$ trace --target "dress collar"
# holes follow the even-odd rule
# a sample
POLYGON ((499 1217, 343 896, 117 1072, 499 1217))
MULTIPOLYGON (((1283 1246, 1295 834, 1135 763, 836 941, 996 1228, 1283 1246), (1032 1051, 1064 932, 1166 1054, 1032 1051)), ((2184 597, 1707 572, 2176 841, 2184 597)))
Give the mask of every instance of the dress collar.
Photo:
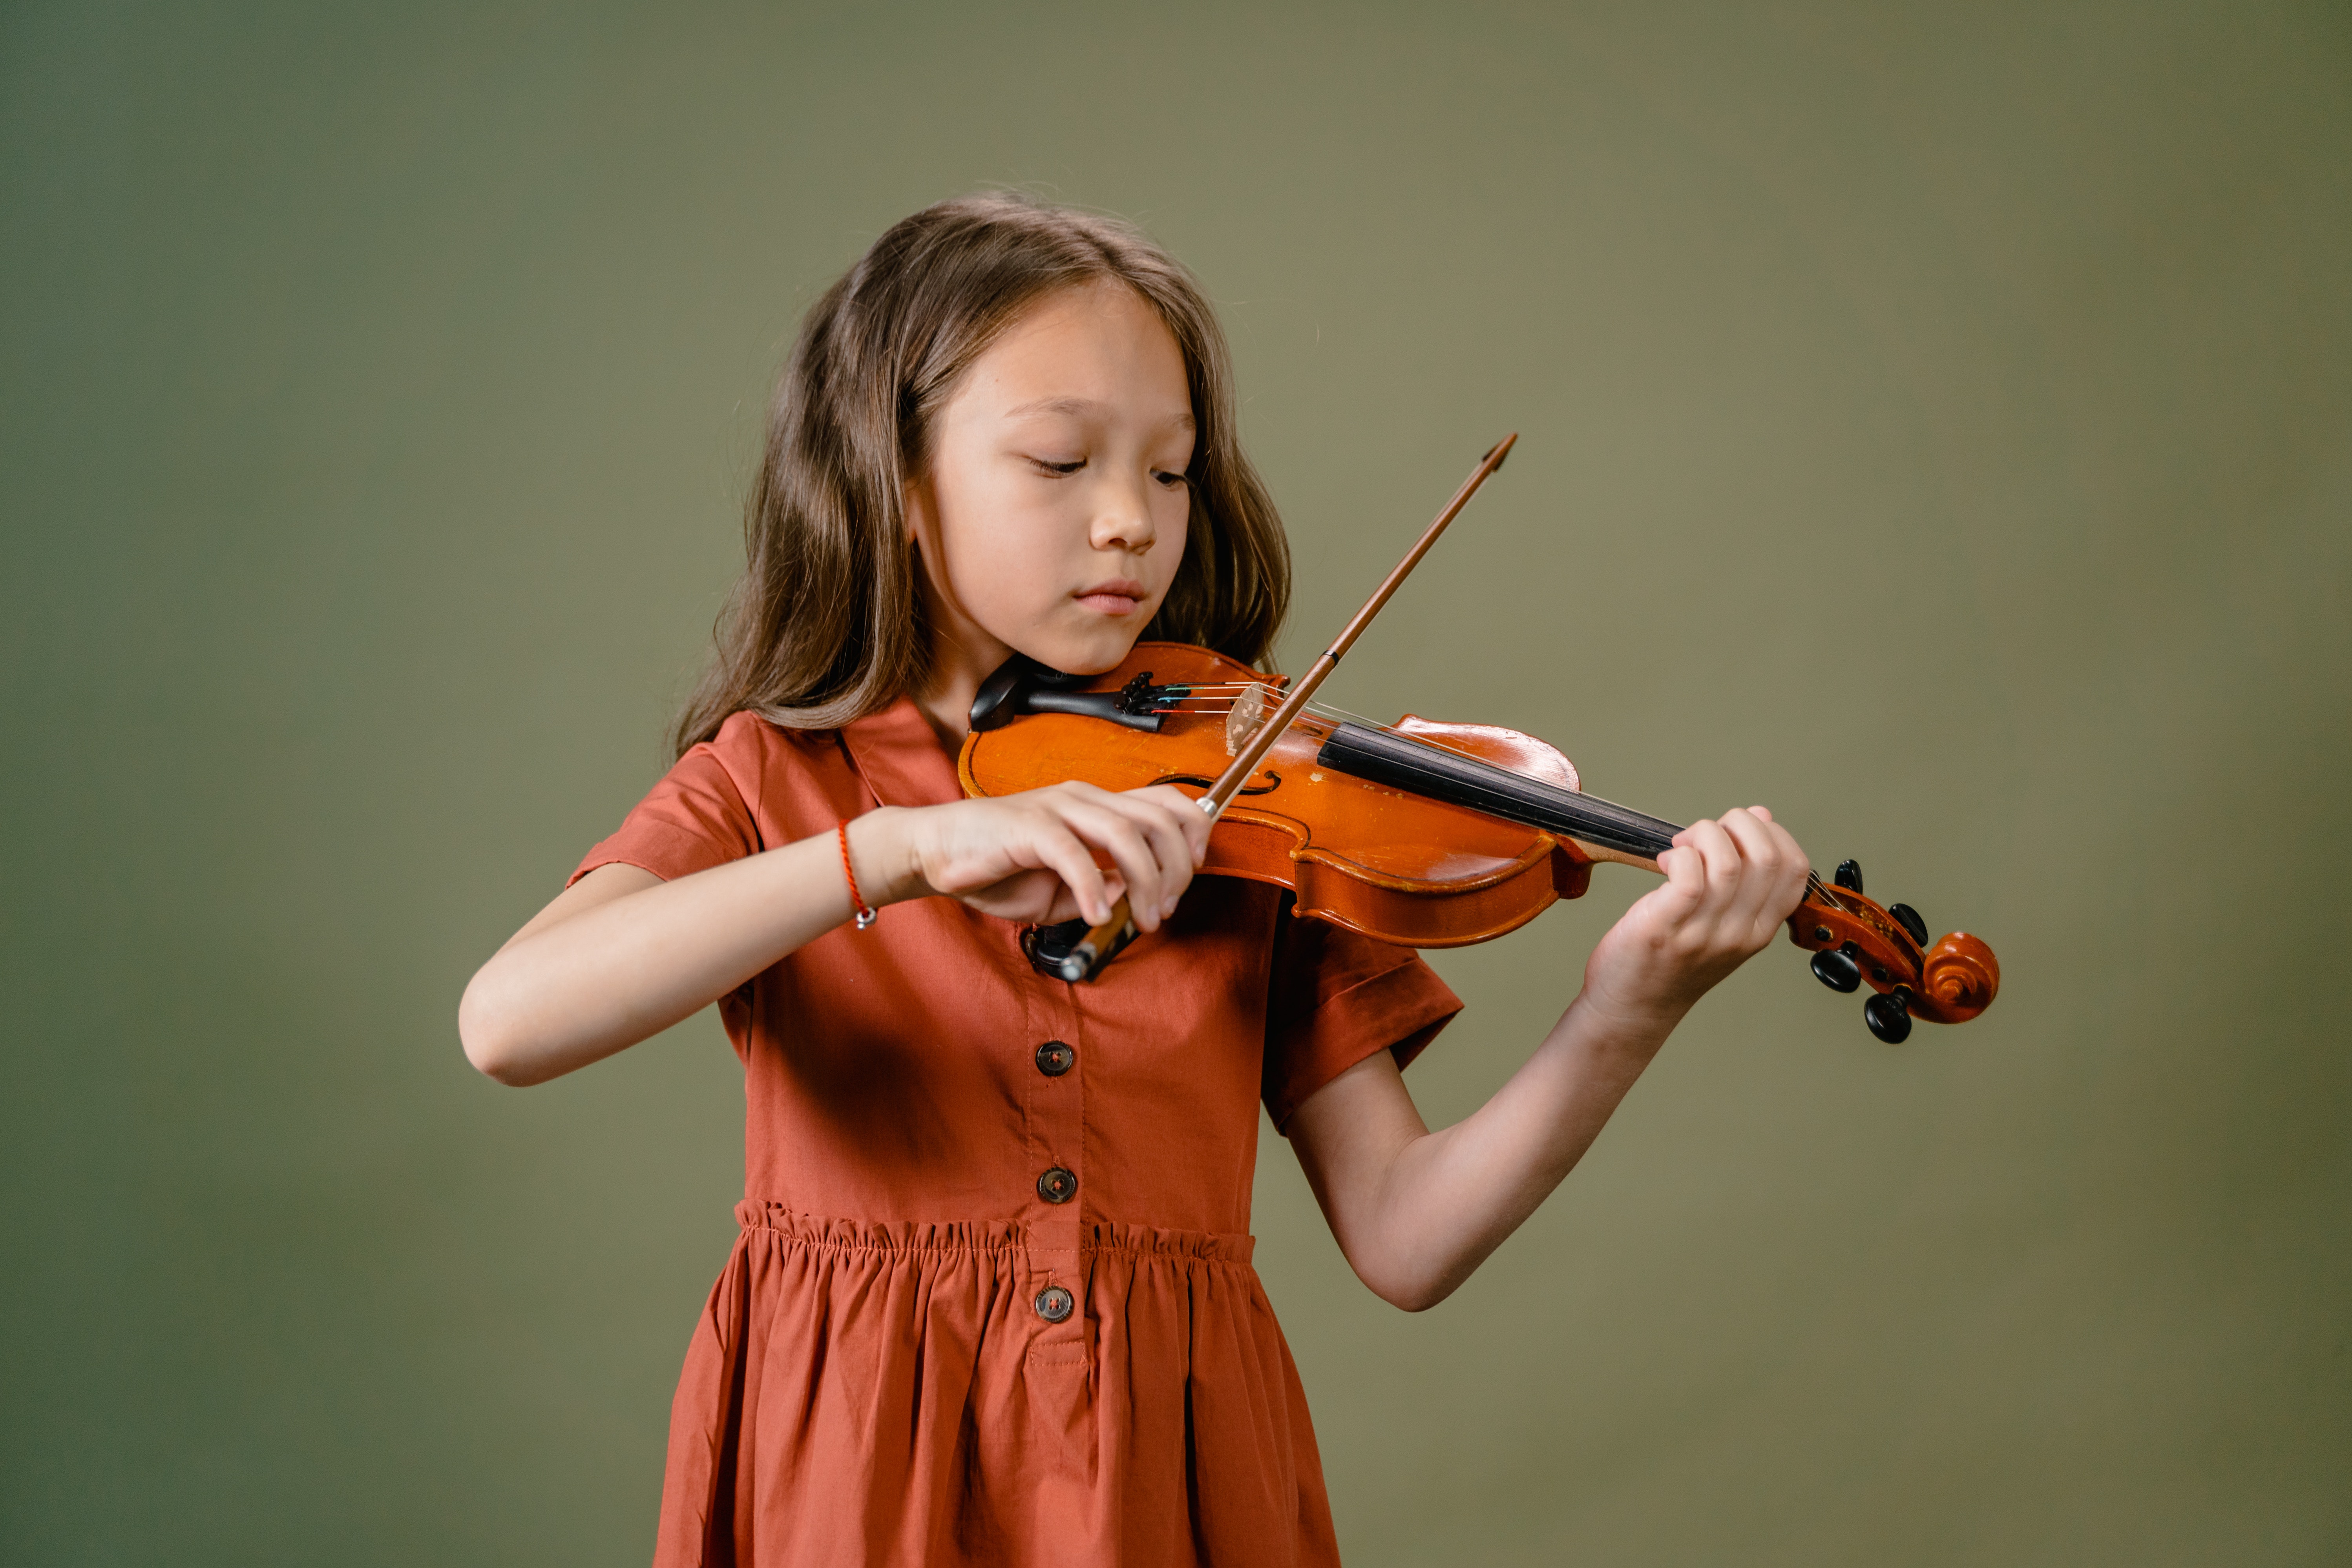
POLYGON ((951 803, 964 798, 954 763, 940 747, 933 729, 911 698, 902 695, 889 707, 845 725, 838 733, 860 774, 881 805, 913 806, 951 803))

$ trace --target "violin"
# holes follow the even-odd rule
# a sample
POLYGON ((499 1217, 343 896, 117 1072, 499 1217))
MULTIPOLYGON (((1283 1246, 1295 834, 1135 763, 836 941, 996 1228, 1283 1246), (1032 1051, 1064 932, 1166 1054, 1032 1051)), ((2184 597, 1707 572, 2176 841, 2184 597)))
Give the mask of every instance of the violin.
MULTIPOLYGON (((1295 681, 1255 669, 1210 649, 1172 643, 1139 643, 1114 670, 1072 677, 1016 655, 981 686, 958 764, 968 796, 1001 796, 1077 778, 1115 792, 1166 784, 1192 791, 1215 822, 1199 874, 1243 877, 1289 889, 1297 917, 1318 918, 1393 945, 1444 948, 1486 942, 1517 930, 1559 900, 1583 896, 1596 863, 1615 862, 1654 871, 1679 826, 1584 793, 1576 765, 1548 742, 1504 727, 1404 718, 1385 726, 1314 701, 1313 690, 1509 450, 1514 436, 1488 452, 1414 548, 1308 672, 1295 681)), ((2000 965, 1986 942, 1959 931, 1930 943, 1925 921, 1906 904, 1880 905, 1864 896, 1859 864, 1846 860, 1826 883, 1813 872, 1787 929, 1824 985, 1849 994, 1869 984, 1865 1024, 1890 1045, 1906 1039, 1914 1018, 1958 1024, 1981 1014, 1998 993, 2000 965)), ((1123 901, 1101 928, 1041 928, 1027 939, 1036 966, 1072 983, 1093 979, 1137 934, 1123 901)))

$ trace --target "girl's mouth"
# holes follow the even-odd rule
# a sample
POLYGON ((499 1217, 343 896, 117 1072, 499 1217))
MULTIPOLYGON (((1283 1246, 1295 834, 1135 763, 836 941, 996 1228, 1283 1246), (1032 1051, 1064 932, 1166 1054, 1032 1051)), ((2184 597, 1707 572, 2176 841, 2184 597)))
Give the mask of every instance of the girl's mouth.
POLYGON ((1116 580, 1082 590, 1074 596, 1081 605, 1102 614, 1122 616, 1132 613, 1142 602, 1147 593, 1143 584, 1130 580, 1116 580))

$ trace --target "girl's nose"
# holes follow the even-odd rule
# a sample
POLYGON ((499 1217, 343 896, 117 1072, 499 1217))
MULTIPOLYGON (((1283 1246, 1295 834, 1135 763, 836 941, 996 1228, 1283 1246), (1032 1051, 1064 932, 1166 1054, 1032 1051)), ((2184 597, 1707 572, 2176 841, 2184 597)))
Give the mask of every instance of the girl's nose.
POLYGON ((1149 551, 1156 542, 1157 531, 1151 513, 1149 477, 1138 481, 1130 480, 1110 485, 1101 499, 1090 532, 1092 544, 1097 549, 1119 548, 1139 555, 1149 551))

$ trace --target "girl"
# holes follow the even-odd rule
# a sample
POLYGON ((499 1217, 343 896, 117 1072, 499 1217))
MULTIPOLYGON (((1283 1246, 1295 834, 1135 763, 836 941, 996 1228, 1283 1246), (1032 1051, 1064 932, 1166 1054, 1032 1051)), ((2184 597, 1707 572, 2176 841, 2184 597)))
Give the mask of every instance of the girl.
POLYGON ((1345 1256, 1373 1291, 1411 1311, 1443 1300, 1562 1180, 1684 1013, 1770 937, 1799 900, 1806 858, 1760 806, 1693 825, 1660 861, 1667 881, 1635 903, 1591 955, 1581 990, 1517 1075, 1468 1121, 1430 1133, 1399 1076, 1461 1005, 1415 955, 1288 912, 1277 890, 1228 877, 1191 880, 1208 842, 1205 817, 1170 786, 1115 795, 1076 782, 999 800, 963 800, 952 762, 978 683, 1015 651, 1067 672, 1108 670, 1143 636, 1200 644, 1261 664, 1287 600, 1287 553, 1273 503, 1238 447, 1223 339, 1190 275, 1135 231, 1103 218, 1003 195, 945 202, 895 226, 809 312, 782 376, 747 524, 748 562, 709 675, 679 721, 677 765, 469 984, 459 1018, 468 1058, 501 1083, 541 1083, 643 1040, 716 1001, 747 1075, 747 1175, 739 1240, 692 1339, 675 1403, 656 1563, 1333 1563, 1337 1554, 1304 1394, 1249 1256, 1257 1101, 1294 1145, 1345 1256), (1046 978, 1024 959, 1024 926, 1104 918, 1124 894, 1147 936, 1089 985, 1046 978))

